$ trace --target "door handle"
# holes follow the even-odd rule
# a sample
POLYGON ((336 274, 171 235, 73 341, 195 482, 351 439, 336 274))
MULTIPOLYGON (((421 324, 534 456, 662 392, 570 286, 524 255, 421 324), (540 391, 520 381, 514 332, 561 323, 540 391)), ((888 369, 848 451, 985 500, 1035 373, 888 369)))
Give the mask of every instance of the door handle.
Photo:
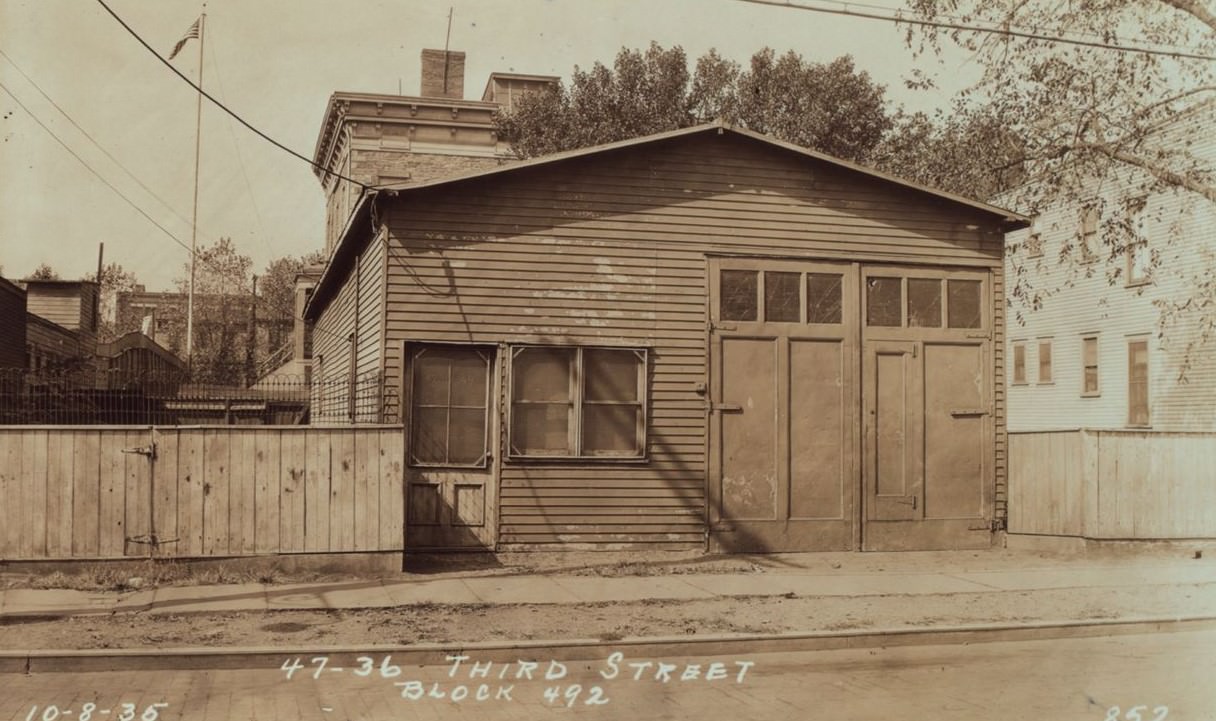
POLYGON ((743 412, 743 407, 738 404, 712 404, 711 409, 716 412, 743 412))
POLYGON ((984 416, 988 415, 988 411, 985 409, 955 409, 950 411, 950 415, 955 418, 962 417, 967 417, 984 416))

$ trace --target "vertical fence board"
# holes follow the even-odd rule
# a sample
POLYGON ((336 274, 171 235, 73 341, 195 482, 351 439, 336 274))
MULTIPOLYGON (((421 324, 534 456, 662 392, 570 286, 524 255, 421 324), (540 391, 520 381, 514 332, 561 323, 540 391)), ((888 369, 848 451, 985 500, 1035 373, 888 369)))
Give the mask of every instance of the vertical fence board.
POLYGON ((236 427, 230 432, 231 456, 230 461, 232 469, 230 480, 231 528, 230 553, 251 554, 255 551, 256 533, 256 484, 254 472, 255 463, 254 452, 254 430, 236 427))
POLYGON ((27 514, 23 497, 23 472, 34 473, 35 469, 29 468, 23 471, 22 456, 23 436, 21 432, 0 434, 0 487, 0 523, 4 524, 0 532, 0 557, 5 558, 22 557, 22 534, 29 532, 25 525, 23 516, 27 514))
MULTIPOLYGON (((152 494, 151 483, 151 461, 148 455, 133 452, 125 453, 126 503, 126 556, 147 556, 151 549, 149 543, 151 531, 152 494)), ((151 443, 151 432, 143 430, 127 431, 125 446, 129 449, 145 447, 151 443)))
POLYGON ((380 430, 379 482, 380 486, 379 550, 402 550, 404 546, 404 532, 405 504, 403 463, 404 459, 404 435, 401 430, 380 430))
POLYGON ((280 477, 281 473, 280 466, 287 461, 281 457, 281 440, 284 433, 279 430, 253 431, 254 445, 253 449, 255 489, 255 540, 254 551, 258 553, 272 553, 280 551, 280 477))
POLYGON ((178 533, 177 554, 181 556, 198 556, 203 554, 203 517, 205 466, 204 431, 200 429, 181 429, 177 431, 178 445, 179 490, 178 513, 178 533))
POLYGON ((230 451, 229 432, 225 430, 204 430, 204 454, 205 458, 203 492, 203 547, 202 551, 204 555, 226 555, 229 550, 230 529, 229 524, 230 451))
POLYGON ((176 429, 157 431, 157 457, 152 467, 152 480, 154 509, 152 530, 158 542, 154 549, 155 555, 169 557, 181 555, 181 540, 178 527, 179 484, 183 475, 179 466, 179 435, 176 429))
POLYGON ((27 532, 23 540, 23 556, 27 558, 45 558, 47 554, 47 535, 46 512, 48 501, 48 454, 49 432, 42 430, 23 432, 22 453, 22 467, 32 469, 28 474, 23 472, 25 484, 23 496, 27 499, 28 509, 25 514, 27 532))
POLYGON ((281 493, 279 500, 280 521, 279 525, 280 549, 284 552, 300 552, 304 550, 304 536, 306 520, 306 503, 305 484, 307 467, 306 456, 305 430, 294 430, 283 431, 280 440, 280 467, 279 478, 281 493))
POLYGON ((48 437, 47 460, 48 465, 46 517, 47 537, 47 556, 51 558, 64 558, 71 555, 71 530, 73 455, 73 437, 68 433, 54 432, 48 437))
POLYGON ((330 467, 331 431, 315 430, 305 434, 306 455, 305 496, 305 539, 304 550, 310 552, 319 552, 328 550, 330 529, 329 518, 330 467))
POLYGON ((126 490, 125 481, 125 456, 122 452, 125 445, 125 432, 106 431, 99 440, 99 552, 102 557, 114 557, 124 555, 126 490))
POLYGON ((375 549, 378 539, 378 458, 379 446, 377 433, 359 433, 354 435, 355 449, 355 534, 354 538, 355 550, 365 551, 375 549))
POLYGON ((74 451, 72 535, 72 557, 96 557, 99 551, 100 454, 99 449, 100 436, 104 431, 89 430, 72 432, 74 451))
POLYGON ((350 551, 355 549, 354 541, 356 514, 355 481, 355 448, 354 443, 355 431, 343 429, 331 435, 331 477, 330 510, 331 524, 329 549, 333 551, 350 551))

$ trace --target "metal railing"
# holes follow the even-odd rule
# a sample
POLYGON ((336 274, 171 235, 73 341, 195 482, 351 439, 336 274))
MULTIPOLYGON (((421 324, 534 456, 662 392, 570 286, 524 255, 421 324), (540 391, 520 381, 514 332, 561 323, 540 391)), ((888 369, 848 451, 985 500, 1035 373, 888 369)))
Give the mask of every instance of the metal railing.
POLYGON ((0 425, 299 425, 313 421, 331 423, 379 423, 383 417, 383 383, 379 373, 321 379, 277 374, 249 386, 194 383, 182 372, 157 372, 0 369, 0 425))

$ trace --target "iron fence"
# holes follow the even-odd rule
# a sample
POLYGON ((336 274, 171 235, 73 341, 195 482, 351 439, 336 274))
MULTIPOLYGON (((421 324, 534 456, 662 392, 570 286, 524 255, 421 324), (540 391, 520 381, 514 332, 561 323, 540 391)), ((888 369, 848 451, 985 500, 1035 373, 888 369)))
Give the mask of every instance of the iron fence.
POLYGON ((192 382, 188 374, 174 371, 138 372, 125 371, 0 369, 0 425, 297 425, 312 422, 341 423, 376 423, 382 421, 384 396, 382 378, 378 372, 350 376, 316 379, 308 376, 274 375, 247 386, 192 382))

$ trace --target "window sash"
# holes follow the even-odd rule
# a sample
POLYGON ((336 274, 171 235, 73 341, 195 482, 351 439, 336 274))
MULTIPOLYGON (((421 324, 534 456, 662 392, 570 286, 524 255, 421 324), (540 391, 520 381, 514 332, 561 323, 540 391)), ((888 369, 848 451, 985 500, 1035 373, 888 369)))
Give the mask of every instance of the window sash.
POLYGON ((1100 396, 1100 387, 1098 341, 1097 337, 1087 337, 1082 339, 1082 396, 1100 396))
POLYGON ((1016 342, 1013 346, 1013 384, 1017 385, 1026 384, 1026 348, 1024 343, 1020 342, 1016 342))
POLYGON ((1038 345, 1038 377, 1037 382, 1040 384, 1048 384, 1053 382, 1052 355, 1052 343, 1049 341, 1041 341, 1038 345))
POLYGON ((512 346, 511 363, 510 425, 508 431, 508 459, 602 459, 635 460, 644 458, 646 453, 648 396, 647 391, 648 355, 646 350, 637 348, 544 346, 512 346), (564 351, 572 355, 567 367, 567 397, 563 399, 532 400, 520 397, 519 374, 520 356, 528 352, 537 350, 564 351), (631 353, 636 362, 633 398, 587 398, 588 372, 587 354, 601 352, 631 353), (520 442, 533 431, 545 429, 525 428, 522 411, 544 405, 566 408, 565 447, 549 449, 521 447, 520 442), (620 415, 621 411, 612 409, 625 409, 624 414, 632 413, 635 425, 631 448, 627 450, 596 448, 587 438, 587 416, 598 417, 620 415))
POLYGON ((1149 389, 1149 350, 1147 340, 1138 339, 1129 341, 1128 346, 1128 424, 1132 426, 1148 426, 1150 422, 1149 389))

